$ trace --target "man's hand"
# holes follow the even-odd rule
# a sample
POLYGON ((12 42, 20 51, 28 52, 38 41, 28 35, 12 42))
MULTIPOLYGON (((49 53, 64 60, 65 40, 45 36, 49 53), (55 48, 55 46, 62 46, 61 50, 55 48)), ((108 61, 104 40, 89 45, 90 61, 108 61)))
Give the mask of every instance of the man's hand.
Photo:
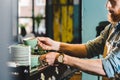
POLYGON ((55 52, 49 52, 49 53, 41 55, 39 59, 39 60, 43 61, 42 60, 48 63, 48 65, 54 65, 54 64, 56 60, 59 55, 59 53, 55 52))
POLYGON ((60 46, 60 42, 58 42, 46 37, 40 37, 36 38, 38 39, 38 46, 45 50, 54 50, 58 51, 60 46))

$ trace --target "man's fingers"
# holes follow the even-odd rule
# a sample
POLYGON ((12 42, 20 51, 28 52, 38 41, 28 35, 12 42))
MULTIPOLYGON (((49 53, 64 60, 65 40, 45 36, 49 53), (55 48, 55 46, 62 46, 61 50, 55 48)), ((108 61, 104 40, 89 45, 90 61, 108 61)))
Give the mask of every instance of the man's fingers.
POLYGON ((39 59, 41 60, 45 60, 46 58, 46 54, 44 54, 40 56, 39 59))
POLYGON ((44 37, 37 37, 38 41, 44 42, 45 40, 46 42, 46 38, 44 37))

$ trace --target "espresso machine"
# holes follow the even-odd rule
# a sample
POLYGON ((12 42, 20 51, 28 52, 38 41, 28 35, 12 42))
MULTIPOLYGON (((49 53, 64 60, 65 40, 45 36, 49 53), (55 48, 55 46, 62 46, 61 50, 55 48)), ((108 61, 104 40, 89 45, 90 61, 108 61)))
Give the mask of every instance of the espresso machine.
POLYGON ((47 51, 41 49, 41 48, 37 46, 37 40, 35 39, 25 39, 23 43, 24 44, 20 44, 10 45, 9 48, 9 52, 11 56, 11 60, 8 63, 9 70, 11 78, 13 78, 10 80, 61 80, 65 79, 68 80, 68 78, 70 78, 74 73, 75 72, 78 70, 76 69, 63 64, 57 64, 53 66, 48 65, 45 61, 42 61, 39 59, 41 55, 45 54, 50 51, 47 51))
POLYGON ((12 59, 8 62, 8 66, 10 69, 10 74, 13 79, 11 80, 15 79, 16 80, 25 80, 29 79, 29 77, 33 75, 37 72, 41 70, 46 68, 47 67, 48 67, 47 63, 44 61, 40 61, 39 58, 41 55, 46 53, 46 51, 45 51, 40 48, 39 49, 37 45, 37 41, 34 37, 33 39, 25 39, 23 43, 24 44, 20 44, 10 45, 9 47, 9 51, 11 58, 12 59))

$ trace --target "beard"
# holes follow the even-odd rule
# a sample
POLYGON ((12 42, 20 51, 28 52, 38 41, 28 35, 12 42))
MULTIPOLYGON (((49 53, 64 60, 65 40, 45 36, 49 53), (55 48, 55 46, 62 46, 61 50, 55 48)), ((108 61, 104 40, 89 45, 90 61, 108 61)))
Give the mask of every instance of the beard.
POLYGON ((109 14, 108 12, 108 21, 114 24, 120 21, 120 10, 119 8, 118 13, 115 13, 112 11, 111 10, 109 14))

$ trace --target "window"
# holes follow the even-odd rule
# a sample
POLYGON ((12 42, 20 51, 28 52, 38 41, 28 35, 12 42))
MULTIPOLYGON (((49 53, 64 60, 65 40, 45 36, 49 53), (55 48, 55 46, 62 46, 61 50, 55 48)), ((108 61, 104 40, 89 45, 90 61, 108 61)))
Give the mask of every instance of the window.
POLYGON ((29 6, 29 0, 19 0, 19 4, 20 6, 24 6, 25 8, 25 6, 29 6))
POLYGON ((46 5, 45 2, 45 0, 36 0, 36 5, 38 6, 42 6, 46 5))
POLYGON ((45 15, 46 11, 45 13, 46 5, 46 0, 19 0, 18 3, 18 34, 23 37, 24 37, 29 34, 34 34, 36 36, 44 35, 46 34, 46 30, 45 26, 46 20, 45 21, 46 17, 46 13, 45 15), (22 29, 23 27, 25 32, 26 30, 25 34, 23 31, 22 33, 22 29))
POLYGON ((82 4, 81 0, 19 0, 18 9, 18 30, 20 35, 22 35, 22 37, 25 37, 26 35, 31 33, 35 35, 36 36, 46 36, 54 39, 54 40, 66 42, 80 43, 81 41, 81 2, 82 4), (21 27, 25 27, 25 30, 21 29, 21 27), (48 25, 45 25, 46 24, 48 25), (24 32, 25 31, 27 32, 24 32))

